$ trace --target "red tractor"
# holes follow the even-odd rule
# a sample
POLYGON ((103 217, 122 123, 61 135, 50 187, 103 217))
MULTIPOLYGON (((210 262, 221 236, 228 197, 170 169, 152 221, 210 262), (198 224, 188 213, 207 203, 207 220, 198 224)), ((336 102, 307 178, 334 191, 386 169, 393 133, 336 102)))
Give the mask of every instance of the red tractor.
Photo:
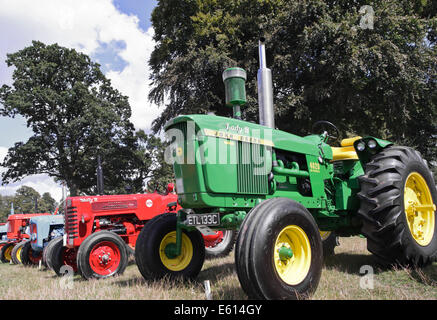
POLYGON ((21 264, 21 251, 23 247, 30 239, 29 230, 25 230, 29 227, 29 220, 33 217, 45 215, 50 215, 50 213, 34 213, 32 214, 15 214, 9 215, 7 223, 7 238, 1 247, 0 254, 0 258, 3 263, 10 263, 11 260, 15 264, 21 264))
MULTIPOLYGON (((145 224, 157 215, 168 213, 175 213, 181 208, 177 202, 177 195, 173 192, 174 186, 170 183, 167 187, 167 194, 155 193, 115 195, 87 196, 70 197, 66 199, 64 215, 65 223, 64 227, 65 231, 64 236, 51 240, 43 252, 43 259, 49 268, 59 275, 63 274, 62 266, 67 265, 72 267, 75 272, 79 272, 85 279, 96 278, 104 278, 123 273, 128 263, 128 255, 134 253, 136 242, 140 232, 145 224)), ((214 251, 221 247, 219 243, 228 244, 232 249, 235 236, 231 233, 217 232, 206 237, 206 245, 214 251)), ((224 248, 229 252, 229 248, 224 248)))

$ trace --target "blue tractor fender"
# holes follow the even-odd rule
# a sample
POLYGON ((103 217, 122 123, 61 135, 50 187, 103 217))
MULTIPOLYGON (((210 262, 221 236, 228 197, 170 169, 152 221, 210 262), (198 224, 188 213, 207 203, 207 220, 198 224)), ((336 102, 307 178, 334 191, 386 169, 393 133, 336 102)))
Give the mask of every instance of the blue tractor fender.
POLYGON ((6 240, 7 238, 7 230, 8 226, 6 223, 5 225, 1 225, 0 228, 0 241, 2 240, 6 240))
POLYGON ((49 215, 47 216, 42 216, 32 217, 29 222, 30 232, 31 246, 34 251, 42 251, 46 243, 55 237, 62 236, 64 232, 64 215, 49 215))

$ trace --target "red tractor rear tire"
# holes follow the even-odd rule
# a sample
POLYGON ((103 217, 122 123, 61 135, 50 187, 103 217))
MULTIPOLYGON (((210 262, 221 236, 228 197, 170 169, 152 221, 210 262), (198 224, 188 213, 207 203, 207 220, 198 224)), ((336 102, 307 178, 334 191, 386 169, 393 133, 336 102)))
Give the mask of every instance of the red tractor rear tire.
POLYGON ((80 246, 77 255, 77 265, 79 273, 86 279, 90 279, 94 278, 101 279, 122 274, 127 266, 128 262, 128 252, 124 240, 118 235, 109 231, 99 231, 87 237, 80 246))

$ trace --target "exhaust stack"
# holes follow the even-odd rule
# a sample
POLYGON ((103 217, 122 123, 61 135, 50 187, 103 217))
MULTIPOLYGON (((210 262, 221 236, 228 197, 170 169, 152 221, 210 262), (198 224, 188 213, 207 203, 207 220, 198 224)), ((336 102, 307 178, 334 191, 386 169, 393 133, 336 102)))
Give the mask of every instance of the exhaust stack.
POLYGON ((274 116, 273 97, 273 93, 272 74, 270 69, 266 67, 265 44, 264 45, 265 39, 261 38, 259 42, 259 59, 260 67, 258 71, 258 75, 257 79, 258 83, 258 90, 259 112, 260 124, 271 128, 275 130, 274 116))

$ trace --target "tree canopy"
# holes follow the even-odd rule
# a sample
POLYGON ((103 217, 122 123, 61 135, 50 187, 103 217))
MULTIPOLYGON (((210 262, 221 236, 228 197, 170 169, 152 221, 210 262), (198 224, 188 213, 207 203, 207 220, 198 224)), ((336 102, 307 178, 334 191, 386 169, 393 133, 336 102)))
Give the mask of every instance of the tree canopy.
POLYGON ((105 190, 109 193, 119 191, 129 183, 134 191, 143 191, 144 179, 151 164, 145 157, 130 119, 131 111, 128 98, 112 87, 110 81, 101 72, 99 64, 95 63, 86 55, 56 44, 48 45, 33 40, 32 45, 12 54, 8 54, 6 62, 9 67, 14 67, 12 87, 4 84, 0 89, 0 115, 13 117, 19 115, 23 116, 34 133, 26 142, 17 142, 8 152, 2 164, 7 169, 2 175, 2 184, 19 180, 25 176, 35 174, 46 174, 67 185, 71 195, 96 193, 96 178, 97 154, 103 159, 105 190))
POLYGON ((261 35, 266 38, 267 62, 273 73, 276 125, 280 129, 301 135, 310 133, 311 124, 318 120, 327 120, 335 124, 346 137, 352 135, 372 135, 417 148, 428 160, 437 161, 436 139, 437 135, 437 8, 435 1, 417 0, 394 0, 380 1, 358 0, 349 1, 279 0, 160 0, 152 15, 156 45, 150 59, 153 87, 149 95, 150 100, 165 105, 162 114, 153 123, 154 132, 158 132, 169 119, 180 114, 213 112, 218 115, 231 116, 231 110, 225 106, 222 73, 225 68, 237 66, 246 69, 248 75, 247 86, 248 102, 242 111, 244 120, 258 121, 256 78, 258 66, 258 41, 261 35), (371 6, 373 25, 364 28, 361 23, 369 12, 361 10, 365 6, 371 6))
POLYGON ((0 195, 0 221, 2 222, 6 221, 7 217, 11 212, 11 208, 13 203, 14 212, 15 214, 38 213, 53 213, 55 210, 58 204, 55 199, 54 200, 49 192, 44 193, 42 196, 34 189, 28 186, 23 186, 16 190, 15 195, 0 195))

